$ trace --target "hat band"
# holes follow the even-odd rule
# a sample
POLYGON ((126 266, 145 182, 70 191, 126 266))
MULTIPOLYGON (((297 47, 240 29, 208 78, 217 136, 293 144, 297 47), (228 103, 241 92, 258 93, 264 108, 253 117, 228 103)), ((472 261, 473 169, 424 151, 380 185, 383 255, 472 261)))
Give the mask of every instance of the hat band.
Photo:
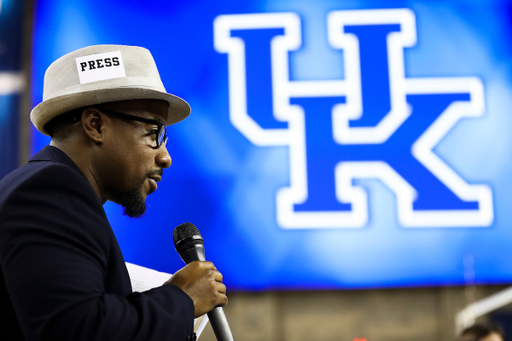
POLYGON ((157 83, 154 79, 149 79, 146 77, 124 77, 122 78, 112 79, 83 84, 78 84, 74 86, 63 89, 59 91, 50 90, 46 91, 43 95, 43 101, 62 96, 67 95, 90 91, 119 89, 126 88, 139 88, 157 91, 166 93, 166 90, 161 82, 158 82, 161 84, 154 84, 157 83), (46 95, 47 92, 52 94, 50 96, 46 95))

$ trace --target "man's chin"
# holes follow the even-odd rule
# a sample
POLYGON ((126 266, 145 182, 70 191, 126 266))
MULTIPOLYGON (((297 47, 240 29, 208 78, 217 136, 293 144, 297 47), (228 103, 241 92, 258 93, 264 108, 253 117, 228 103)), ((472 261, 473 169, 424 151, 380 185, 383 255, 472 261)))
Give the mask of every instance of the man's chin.
POLYGON ((141 192, 140 188, 136 190, 133 190, 123 193, 120 197, 116 202, 123 207, 123 214, 131 218, 139 218, 143 216, 146 212, 146 202, 145 204, 146 196, 141 192))
POLYGON ((123 206, 123 215, 127 216, 131 218, 142 218, 146 213, 146 207, 144 206, 143 208, 139 209, 135 209, 131 207, 125 206, 123 206))

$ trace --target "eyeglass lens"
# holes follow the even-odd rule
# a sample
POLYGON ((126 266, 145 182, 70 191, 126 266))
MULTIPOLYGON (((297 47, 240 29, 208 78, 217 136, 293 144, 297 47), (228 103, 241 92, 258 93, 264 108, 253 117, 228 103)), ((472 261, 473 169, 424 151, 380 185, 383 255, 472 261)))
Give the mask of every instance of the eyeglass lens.
POLYGON ((160 147, 163 143, 166 147, 168 140, 166 133, 166 127, 165 125, 161 125, 159 131, 157 142, 157 147, 160 147))

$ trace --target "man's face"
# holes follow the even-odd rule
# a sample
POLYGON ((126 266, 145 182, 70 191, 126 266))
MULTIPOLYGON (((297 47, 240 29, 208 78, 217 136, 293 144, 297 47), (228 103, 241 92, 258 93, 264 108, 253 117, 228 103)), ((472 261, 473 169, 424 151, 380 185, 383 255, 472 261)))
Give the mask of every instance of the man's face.
MULTIPOLYGON (((155 132, 158 127, 154 124, 139 122, 107 114, 106 121, 107 132, 103 146, 103 151, 99 167, 104 175, 104 186, 103 191, 107 199, 117 203, 124 207, 125 214, 131 217, 140 217, 146 212, 146 197, 157 189, 157 182, 161 180, 164 168, 168 168, 171 164, 171 159, 164 144, 157 148, 155 132)), ((166 124, 168 108, 166 102, 158 100, 134 100, 105 104, 98 107, 99 111, 105 109, 153 120, 161 121, 166 124)))

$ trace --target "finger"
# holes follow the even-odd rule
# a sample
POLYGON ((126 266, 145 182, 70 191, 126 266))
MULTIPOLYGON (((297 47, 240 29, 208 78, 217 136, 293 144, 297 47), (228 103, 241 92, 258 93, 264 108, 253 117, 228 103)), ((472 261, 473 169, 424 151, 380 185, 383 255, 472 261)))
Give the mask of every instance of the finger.
POLYGON ((215 288, 217 292, 222 294, 225 295, 227 290, 226 286, 225 285, 221 283, 217 283, 216 287, 215 288))
POLYGON ((214 278, 216 282, 218 282, 222 283, 223 279, 223 275, 220 272, 216 271, 214 273, 214 278))
POLYGON ((208 261, 201 261, 199 262, 203 269, 206 269, 217 270, 215 266, 212 262, 208 261))
POLYGON ((219 296, 219 301, 217 305, 218 306, 224 307, 225 306, 228 304, 228 299, 226 295, 219 295, 220 297, 219 296))

